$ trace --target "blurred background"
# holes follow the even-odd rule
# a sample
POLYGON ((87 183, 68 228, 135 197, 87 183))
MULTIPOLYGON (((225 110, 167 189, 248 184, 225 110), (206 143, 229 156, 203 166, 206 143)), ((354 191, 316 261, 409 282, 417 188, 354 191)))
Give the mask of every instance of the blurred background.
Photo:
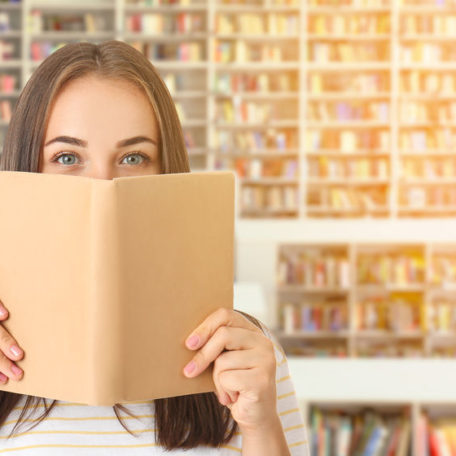
POLYGON ((456 220, 456 0, 131 0, 53 1, 28 0, 0 3, 0 144, 3 140, 18 94, 42 59, 67 42, 123 40, 144 53, 160 72, 174 98, 185 133, 192 171, 233 170, 236 174, 235 307, 254 314, 272 329, 286 352, 300 407, 309 431, 312 455, 456 455, 456 444, 456 220))

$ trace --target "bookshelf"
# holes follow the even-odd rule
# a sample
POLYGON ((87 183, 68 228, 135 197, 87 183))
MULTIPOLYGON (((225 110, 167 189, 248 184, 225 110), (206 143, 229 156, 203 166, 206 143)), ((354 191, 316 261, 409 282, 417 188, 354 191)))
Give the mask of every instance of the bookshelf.
POLYGON ((277 333, 286 352, 291 355, 333 357, 436 357, 454 357, 456 353, 456 301, 453 296, 456 285, 456 244, 423 242, 405 243, 350 243, 325 243, 279 244, 277 248, 277 320, 277 333))
POLYGON ((318 401, 300 402, 307 423, 312 454, 336 454, 341 456, 359 454, 388 454, 422 456, 434 454, 450 454, 455 444, 456 419, 454 413, 455 403, 410 401, 388 401, 375 403, 362 401, 349 402, 343 401, 318 401))
POLYGON ((281 219, 302 220, 328 218, 383 218, 454 217, 456 213, 456 159, 453 153, 456 139, 456 56, 452 44, 456 19, 451 3, 428 0, 352 0, 180 0, 100 0, 96 2, 56 2, 49 0, 25 0, 17 2, 0 2, 0 89, 0 143, 4 135, 15 100, 33 70, 49 53, 68 42, 84 40, 98 42, 113 38, 126 41, 148 56, 163 76, 175 101, 182 122, 192 170, 236 170, 238 185, 238 216, 245 219, 281 219))

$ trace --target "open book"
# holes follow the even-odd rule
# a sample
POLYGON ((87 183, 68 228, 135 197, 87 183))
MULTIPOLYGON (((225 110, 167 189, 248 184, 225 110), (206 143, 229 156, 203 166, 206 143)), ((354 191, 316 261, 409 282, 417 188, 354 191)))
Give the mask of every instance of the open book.
POLYGON ((69 175, 0 171, 0 298, 9 311, 10 317, 1 323, 13 336, 25 352, 24 358, 16 363, 25 370, 21 380, 10 379, 0 390, 92 405, 108 405, 211 391, 215 391, 210 368, 195 378, 186 378, 182 370, 196 352, 186 349, 185 340, 204 319, 219 307, 233 308, 234 173, 230 172, 208 172, 122 177, 109 180, 69 175))

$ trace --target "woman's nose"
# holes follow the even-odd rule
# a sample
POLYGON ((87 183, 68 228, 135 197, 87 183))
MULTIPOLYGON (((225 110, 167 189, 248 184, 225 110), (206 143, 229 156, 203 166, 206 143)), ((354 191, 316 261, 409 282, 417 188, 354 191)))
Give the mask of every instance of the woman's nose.
POLYGON ((113 170, 108 166, 99 166, 95 167, 89 168, 85 176, 100 179, 107 179, 112 180, 115 176, 115 174, 113 170))

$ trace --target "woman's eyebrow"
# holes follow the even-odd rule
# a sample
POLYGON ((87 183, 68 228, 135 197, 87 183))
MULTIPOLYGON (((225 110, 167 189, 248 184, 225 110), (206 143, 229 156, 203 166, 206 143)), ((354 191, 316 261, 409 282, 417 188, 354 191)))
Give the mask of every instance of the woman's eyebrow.
POLYGON ((116 145, 116 147, 125 147, 131 145, 132 145, 143 142, 149 142, 154 144, 157 145, 156 141, 148 137, 144 136, 138 136, 130 138, 119 141, 116 145))
MULTIPOLYGON (((80 139, 68 136, 59 136, 47 142, 45 145, 46 146, 56 142, 60 142, 78 146, 81 147, 87 147, 87 141, 80 139)), ((153 144, 157 145, 156 141, 148 137, 144 136, 137 136, 131 138, 125 139, 117 142, 116 147, 124 147, 132 145, 143 142, 149 142, 153 144)))
POLYGON ((51 144, 56 142, 60 142, 78 146, 83 147, 87 147, 87 141, 86 141, 76 138, 68 136, 58 136, 51 140, 46 143, 45 146, 47 146, 51 144))

